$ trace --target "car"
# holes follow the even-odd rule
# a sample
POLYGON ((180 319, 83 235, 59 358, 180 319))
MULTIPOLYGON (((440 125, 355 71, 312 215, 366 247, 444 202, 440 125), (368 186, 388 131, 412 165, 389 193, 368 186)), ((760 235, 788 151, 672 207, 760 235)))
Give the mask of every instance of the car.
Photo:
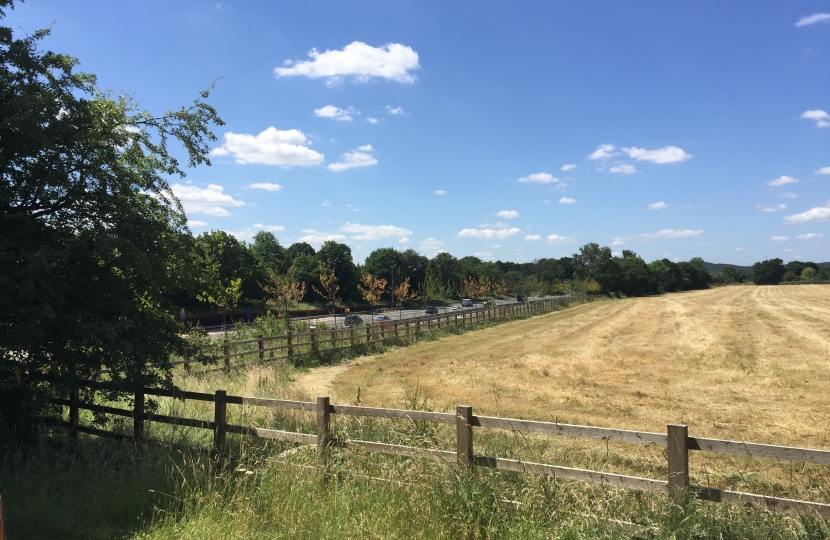
POLYGON ((434 314, 438 314, 438 308, 435 306, 427 306, 425 310, 425 314, 430 315, 434 314))
POLYGON ((385 315, 379 315, 374 317, 374 322, 377 323, 384 323, 389 322, 392 320, 389 316, 385 315))
POLYGON ((458 311, 462 308, 458 307, 460 306, 454 305, 450 307, 450 311, 458 311))
POLYGON ((351 327, 358 326, 364 322, 361 317, 355 314, 350 314, 345 317, 344 322, 344 326, 351 327))
POLYGON ((516 298, 518 302, 525 302, 526 298, 524 294, 517 294, 517 296, 516 298))
POLYGON ((465 307, 473 307, 474 304, 472 299, 463 299, 462 302, 462 306, 465 307))
POLYGON ((484 302, 484 307, 493 307, 497 306, 497 302, 494 300, 488 300, 484 302))

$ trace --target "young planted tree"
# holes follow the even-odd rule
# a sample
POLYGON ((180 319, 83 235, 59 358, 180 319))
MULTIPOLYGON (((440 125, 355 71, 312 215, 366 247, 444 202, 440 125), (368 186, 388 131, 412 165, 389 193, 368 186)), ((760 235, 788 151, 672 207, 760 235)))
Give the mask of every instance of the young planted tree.
POLYGON ((403 306, 404 302, 410 300, 414 300, 418 298, 414 291, 411 290, 410 279, 409 277, 406 277, 399 285, 395 287, 394 291, 394 295, 398 302, 400 306, 403 306))
POLYGON ((375 279, 371 273, 366 272, 361 275, 358 288, 363 299, 369 304, 372 311, 385 290, 387 282, 385 279, 375 279))
MULTIPOLYGON (((335 314, 336 310, 336 303, 340 300, 338 296, 340 289, 334 268, 330 261, 326 261, 319 264, 319 276, 320 288, 314 287, 315 292, 325 299, 326 305, 328 308, 329 313, 335 314)), ((336 317, 335 319, 335 328, 336 326, 336 317)))
POLYGON ((292 305, 301 301, 305 295, 306 291, 306 286, 304 282, 298 282, 290 278, 290 276, 278 274, 272 271, 268 276, 265 284, 260 284, 267 298, 266 303, 277 308, 288 325, 290 318, 290 309, 292 305))

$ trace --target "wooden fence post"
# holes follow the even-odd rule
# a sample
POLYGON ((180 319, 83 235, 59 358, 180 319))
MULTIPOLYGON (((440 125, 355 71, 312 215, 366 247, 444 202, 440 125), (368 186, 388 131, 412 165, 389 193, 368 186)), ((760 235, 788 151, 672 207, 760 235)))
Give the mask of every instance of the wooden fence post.
POLYGON ((145 402, 145 396, 141 387, 136 389, 134 396, 134 405, 133 418, 134 422, 133 431, 133 440, 136 445, 141 445, 143 441, 144 437, 145 402))
POLYGON ((667 445, 668 467, 668 487, 670 495, 674 495, 688 486, 689 482, 688 447, 688 428, 686 425, 668 424, 667 429, 668 440, 667 445))
POLYGON ((354 347, 355 345, 355 332, 354 327, 353 325, 350 329, 350 343, 351 347, 354 347))
POLYGON ((317 341, 316 334, 316 327, 311 327, 310 330, 311 352, 316 354, 318 351, 317 341))
POLYGON ((370 324, 366 326, 366 333, 367 345, 371 345, 371 338, 372 328, 371 324, 370 324))
POLYGON ((259 334, 258 339, 259 357, 260 361, 264 361, 264 336, 259 334))
POLYGON ((230 355, 229 341, 226 339, 224 339, 223 344, 223 352, 224 358, 225 370, 229 372, 230 370, 230 362, 229 353, 230 355))
POLYGON ((215 425, 214 432, 214 449, 217 454, 224 452, 226 441, 226 427, 227 413, 226 390, 216 390, 214 400, 214 421, 215 425))
POLYGON ((77 440, 78 436, 79 414, 78 402, 79 402, 78 392, 79 392, 77 385, 73 384, 70 391, 69 419, 70 429, 70 436, 72 440, 77 440))
POLYGON ((330 441, 330 398, 326 397, 318 396, 316 406, 317 428, 317 442, 318 464, 323 467, 328 466, 328 452, 330 441))
POLYGON ((457 464, 461 467, 466 469, 471 467, 473 463, 473 449, 472 406, 459 405, 456 409, 457 447, 457 464))
POLYGON ((287 353, 290 360, 294 353, 293 348, 293 338, 291 329, 289 326, 287 333, 287 353))
POLYGON ((336 350, 337 346, 337 331, 335 326, 331 331, 331 348, 336 350))

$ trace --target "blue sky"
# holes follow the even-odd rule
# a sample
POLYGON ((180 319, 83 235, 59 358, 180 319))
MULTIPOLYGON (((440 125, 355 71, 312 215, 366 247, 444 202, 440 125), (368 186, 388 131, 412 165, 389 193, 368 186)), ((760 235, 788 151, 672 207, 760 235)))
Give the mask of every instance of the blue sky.
POLYGON ((247 241, 258 230, 273 230, 284 246, 304 238, 317 247, 326 237, 350 244, 358 262, 376 247, 414 248, 430 257, 440 249, 461 256, 520 261, 568 255, 589 241, 635 251, 646 259, 702 257, 708 261, 747 264, 766 258, 830 261, 830 5, 825 2, 744 3, 680 2, 260 2, 28 0, 9 13, 5 22, 20 32, 55 25, 46 47, 79 57, 82 70, 98 74, 100 87, 130 93, 144 107, 155 112, 180 107, 220 76, 210 100, 227 124, 218 130, 211 166, 189 170, 187 179, 170 179, 186 208, 194 233, 222 228, 247 241))

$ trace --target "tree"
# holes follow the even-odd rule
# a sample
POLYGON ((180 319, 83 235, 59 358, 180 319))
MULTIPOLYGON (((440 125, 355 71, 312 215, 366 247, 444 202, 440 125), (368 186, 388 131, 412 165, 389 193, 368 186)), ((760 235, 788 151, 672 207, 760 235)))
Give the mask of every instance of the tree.
MULTIPOLYGON (((170 353, 183 352, 185 343, 175 316, 177 308, 168 303, 166 294, 192 287, 193 243, 182 208, 165 179, 185 174, 167 144, 175 140, 183 145, 189 166, 208 164, 208 142, 215 140, 210 126, 224 124, 207 101, 210 88, 188 106, 159 115, 140 110, 129 95, 114 95, 100 90, 93 75, 76 72, 78 61, 70 56, 38 50, 49 29, 16 40, 10 28, 0 30, 0 195, 0 345, 0 373, 15 372, 14 378, 0 377, 0 421, 20 436, 31 433, 27 420, 35 405, 32 397, 48 372, 53 388, 65 389, 77 378, 92 378, 104 366, 111 369, 114 383, 125 389, 143 385, 170 384, 170 353)), ((0 0, 0 7, 11 7, 9 0, 0 0)))
POLYGON ((232 274, 222 275, 222 262, 225 246, 222 242, 206 242, 202 247, 202 277, 199 282, 201 286, 196 296, 199 301, 218 307, 223 312, 223 322, 227 322, 225 318, 227 311, 234 307, 236 307, 242 295, 242 279, 232 274))
POLYGON ((267 304, 272 305, 282 312, 283 317, 286 321, 290 321, 290 309, 293 304, 301 301, 305 295, 306 291, 305 283, 295 281, 286 275, 281 275, 274 272, 270 272, 266 281, 262 286, 267 298, 267 304))
POLYGON ((752 274, 753 282, 758 285, 764 285, 777 284, 781 282, 786 271, 782 260, 778 258, 758 262, 753 265, 752 274))
POLYGON ((275 271, 280 274, 284 274, 288 270, 289 266, 288 255, 286 249, 282 247, 272 232, 268 231, 260 231, 254 236, 254 240, 249 249, 251 253, 259 264, 266 270, 266 274, 270 271, 275 271))
POLYGON ((336 303, 340 300, 338 296, 340 289, 334 269, 333 264, 329 261, 319 262, 319 275, 320 289, 315 289, 318 294, 325 299, 326 305, 332 308, 330 312, 335 310, 336 303))
POLYGON ((358 287, 363 298, 370 306, 372 310, 379 300, 385 289, 388 281, 384 279, 375 279, 371 273, 365 272, 361 276, 358 287))
POLYGON ((332 269, 336 278, 336 281, 340 288, 340 295, 342 299, 352 301, 359 300, 360 296, 357 290, 358 272, 356 267, 353 261, 351 249, 348 245, 327 240, 316 254, 318 260, 332 269))
POLYGON ((618 269, 613 259, 611 251, 609 247, 601 247, 595 243, 590 243, 580 247, 580 253, 574 254, 573 258, 574 274, 578 279, 585 280, 594 280, 602 287, 603 292, 609 292, 617 290, 618 286, 618 269))
POLYGON ((394 292, 395 297, 398 301, 398 305, 402 306, 405 301, 409 300, 413 300, 418 298, 416 294, 412 290, 411 292, 410 278, 407 276, 395 287, 394 292))
POLYGON ((812 267, 806 267, 801 271, 800 279, 807 281, 815 278, 816 274, 816 269, 812 267))

